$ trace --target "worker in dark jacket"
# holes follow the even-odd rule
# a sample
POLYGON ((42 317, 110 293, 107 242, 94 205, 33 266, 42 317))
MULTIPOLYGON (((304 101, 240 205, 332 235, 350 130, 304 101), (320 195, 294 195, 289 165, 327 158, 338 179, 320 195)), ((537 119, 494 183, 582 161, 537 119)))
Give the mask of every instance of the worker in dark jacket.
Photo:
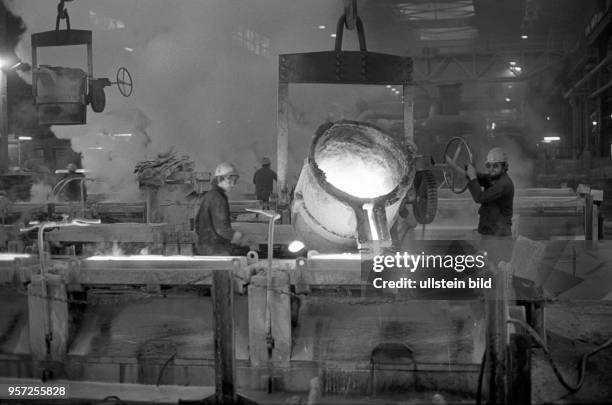
POLYGON ((60 198, 65 201, 86 201, 87 197, 87 194, 84 176, 82 173, 77 172, 77 166, 73 163, 69 163, 66 168, 66 173, 60 181, 64 183, 61 187, 60 194, 60 198))
POLYGON ((200 208, 196 217, 195 229, 198 236, 197 254, 202 255, 230 255, 231 247, 232 243, 236 244, 240 243, 243 238, 241 233, 232 229, 230 221, 230 211, 227 194, 234 188, 239 177, 238 173, 233 165, 229 163, 221 163, 215 170, 214 177, 212 181, 212 189, 206 192, 202 198, 200 208))
POLYGON ((256 171, 253 178, 253 182, 255 186, 256 199, 262 201, 264 209, 269 209, 269 200, 273 190, 273 182, 277 180, 277 174, 270 168, 271 162, 269 158, 265 157, 262 160, 262 167, 256 171))
POLYGON ((450 157, 446 156, 447 163, 460 173, 465 173, 469 180, 468 188, 475 202, 481 204, 479 211, 478 233, 485 237, 511 237, 512 233, 511 229, 512 225, 514 185, 507 173, 509 165, 506 153, 501 148, 497 147, 490 150, 485 163, 488 173, 477 173, 473 165, 469 164, 465 170, 457 165, 450 157))

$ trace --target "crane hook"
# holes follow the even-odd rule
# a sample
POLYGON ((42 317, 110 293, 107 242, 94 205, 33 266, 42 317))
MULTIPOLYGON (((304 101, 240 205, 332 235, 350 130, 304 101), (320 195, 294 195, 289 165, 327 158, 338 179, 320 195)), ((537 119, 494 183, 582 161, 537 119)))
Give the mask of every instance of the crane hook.
POLYGON ((60 0, 57 7, 56 27, 56 31, 60 30, 59 29, 60 24, 60 20, 65 19, 66 21, 67 30, 70 30, 70 20, 67 9, 65 6, 65 2, 70 2, 74 0, 60 0))

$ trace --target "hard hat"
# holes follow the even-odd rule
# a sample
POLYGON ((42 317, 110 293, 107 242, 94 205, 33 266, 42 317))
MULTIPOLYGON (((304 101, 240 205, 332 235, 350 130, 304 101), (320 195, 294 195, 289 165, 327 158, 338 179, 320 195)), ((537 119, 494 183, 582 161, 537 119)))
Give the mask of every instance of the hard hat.
POLYGON ((69 163, 67 166, 67 170, 71 172, 73 172, 77 170, 77 166, 73 163, 69 163))
POLYGON ((262 160, 262 165, 270 165, 271 163, 270 159, 267 157, 263 157, 262 160))
POLYGON ((226 162, 224 162, 220 164, 215 168, 214 175, 215 177, 230 176, 235 175, 233 176, 238 176, 238 172, 233 164, 226 162))
POLYGON ((499 147, 494 147, 488 152, 486 160, 487 163, 493 163, 504 162, 504 163, 508 161, 507 156, 503 149, 499 147))

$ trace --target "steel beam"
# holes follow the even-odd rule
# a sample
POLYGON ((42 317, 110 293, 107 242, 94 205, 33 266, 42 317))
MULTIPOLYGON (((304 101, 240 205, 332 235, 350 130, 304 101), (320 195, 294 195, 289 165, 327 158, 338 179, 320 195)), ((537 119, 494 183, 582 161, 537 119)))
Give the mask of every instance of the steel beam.
POLYGON ((287 187, 287 179, 288 163, 289 149, 288 136, 289 128, 288 124, 289 116, 289 83, 279 83, 278 91, 277 110, 277 160, 278 182, 277 180, 278 195, 281 196, 281 203, 288 203, 289 199, 287 187))
POLYGON ((163 226, 159 225, 138 223, 117 223, 115 224, 92 224, 85 227, 64 227, 49 231, 45 236, 46 240, 52 242, 102 243, 110 241, 115 241, 121 243, 126 243, 130 242, 139 243, 163 243, 163 226))
POLYGON ((81 261, 74 261, 72 265, 54 268, 56 272, 63 274, 66 280, 71 283, 101 285, 148 284, 158 284, 177 285, 194 284, 211 285, 213 271, 231 271, 240 276, 240 269, 246 268, 246 258, 229 256, 95 256, 81 261))
POLYGON ((213 270, 213 287, 212 291, 214 324, 215 368, 215 402, 219 404, 232 404, 237 402, 236 389, 237 384, 236 380, 235 363, 235 343, 233 305, 233 281, 230 275, 226 272, 218 270, 213 270))
POLYGON ((294 285, 348 285, 359 286, 363 285, 361 268, 362 264, 362 259, 360 254, 323 254, 313 256, 309 258, 297 258, 295 270, 290 273, 290 282, 294 285))
POLYGON ((407 84, 411 83, 412 67, 412 59, 407 57, 363 51, 325 51, 319 52, 280 55, 279 72, 279 83, 344 84, 386 85, 407 84))
MULTIPOLYGON (((8 138, 9 134, 8 111, 7 79, 7 74, 0 69, 0 174, 8 171, 8 138)), ((0 32, 0 41, 2 41, 4 26, 0 32)), ((4 21, 2 21, 0 25, 4 25, 4 21)))
POLYGON ((508 337, 507 315, 508 295, 510 273, 506 269, 492 265, 492 272, 495 284, 493 288, 485 290, 485 314, 487 323, 486 334, 486 348, 487 380, 488 388, 487 403, 494 404, 504 404, 508 403, 508 396, 509 392, 508 387, 508 348, 509 344, 508 337))
POLYGON ((443 54, 437 55, 413 57, 413 64, 414 71, 413 80, 416 85, 433 85, 478 82, 511 82, 528 80, 557 65, 561 58, 562 54, 556 53, 539 53, 535 54, 529 52, 517 53, 488 52, 484 53, 443 54), (504 76, 497 72, 492 69, 497 66, 503 70, 508 68, 510 60, 517 60, 522 69, 521 73, 510 76, 504 76), (460 73, 450 71, 450 66, 455 66, 459 69, 460 73))
POLYGON ((590 71, 587 73, 577 82, 566 92, 564 93, 564 97, 567 98, 571 96, 576 90, 590 80, 598 72, 603 68, 612 62, 612 55, 608 55, 590 71))

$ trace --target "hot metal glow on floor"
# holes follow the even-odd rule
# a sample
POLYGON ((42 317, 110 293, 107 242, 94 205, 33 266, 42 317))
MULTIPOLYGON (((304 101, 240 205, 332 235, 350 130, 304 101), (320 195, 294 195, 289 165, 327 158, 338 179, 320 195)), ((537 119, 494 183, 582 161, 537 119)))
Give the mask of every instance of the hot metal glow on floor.
POLYGON ((16 258, 28 258, 35 257, 29 254, 11 253, 0 253, 0 261, 11 261, 15 259, 16 258))
POLYGON ((133 255, 119 256, 121 255, 113 256, 100 255, 98 256, 92 256, 85 259, 87 261, 168 261, 172 262, 176 261, 199 262, 217 262, 222 261, 231 262, 237 258, 234 256, 186 256, 176 255, 172 256, 152 255, 133 255))

